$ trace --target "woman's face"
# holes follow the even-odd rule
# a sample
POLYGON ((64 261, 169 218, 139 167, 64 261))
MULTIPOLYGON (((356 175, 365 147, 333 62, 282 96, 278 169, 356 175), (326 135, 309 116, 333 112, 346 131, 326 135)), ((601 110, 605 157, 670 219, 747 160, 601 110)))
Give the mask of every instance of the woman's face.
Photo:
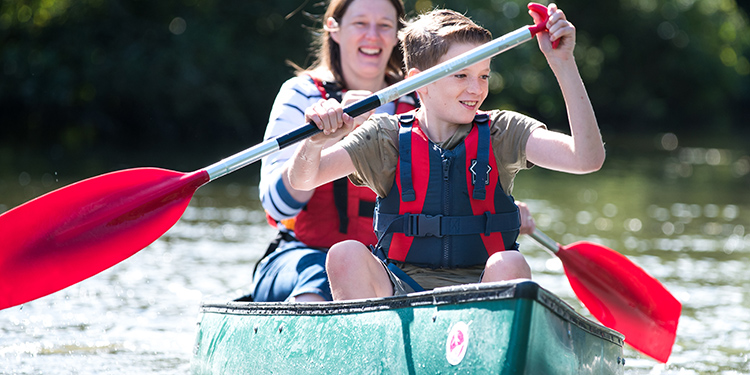
POLYGON ((327 20, 329 28, 334 29, 330 36, 340 45, 341 61, 344 76, 350 89, 362 89, 351 86, 362 80, 383 78, 391 53, 398 42, 397 37, 397 30, 398 22, 396 10, 389 0, 354 0, 350 5, 342 17, 337 28, 332 19, 327 20))

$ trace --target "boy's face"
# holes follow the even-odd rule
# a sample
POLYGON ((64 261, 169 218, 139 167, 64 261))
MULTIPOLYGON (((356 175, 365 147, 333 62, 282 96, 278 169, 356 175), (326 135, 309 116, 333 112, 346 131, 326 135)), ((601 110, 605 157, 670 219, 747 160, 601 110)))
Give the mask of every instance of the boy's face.
MULTIPOLYGON (((490 60, 487 59, 439 80, 419 90, 420 98, 428 112, 432 112, 431 119, 454 124, 463 124, 470 123, 486 98, 489 90, 490 60)), ((479 46, 474 44, 463 44, 453 44, 439 62, 441 63, 479 46)))

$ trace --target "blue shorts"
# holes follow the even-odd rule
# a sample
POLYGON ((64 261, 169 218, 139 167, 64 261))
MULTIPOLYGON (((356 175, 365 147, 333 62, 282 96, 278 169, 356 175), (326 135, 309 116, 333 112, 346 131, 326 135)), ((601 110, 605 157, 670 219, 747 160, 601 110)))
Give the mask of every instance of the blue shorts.
POLYGON ((255 302, 277 302, 286 301, 293 297, 309 293, 317 294, 328 301, 333 300, 325 268, 326 252, 308 247, 303 243, 298 241, 282 241, 274 252, 261 261, 255 273, 252 295, 255 302))

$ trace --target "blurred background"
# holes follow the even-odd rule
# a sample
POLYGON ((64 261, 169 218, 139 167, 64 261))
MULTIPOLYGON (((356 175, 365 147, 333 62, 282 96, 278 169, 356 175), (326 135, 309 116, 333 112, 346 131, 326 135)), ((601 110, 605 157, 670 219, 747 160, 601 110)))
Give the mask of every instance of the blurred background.
MULTIPOLYGON (((662 282, 684 306, 671 361, 664 366, 626 347, 626 375, 750 374, 750 159, 750 3, 731 0, 568 0, 558 3, 577 28, 576 58, 598 118, 609 156, 601 172, 577 177, 536 168, 519 176, 513 195, 529 204, 539 227, 563 245, 586 239, 616 249, 662 282)), ((294 73, 286 61, 309 66, 310 32, 325 7, 316 0, 159 0, 0 0, 0 213, 47 192, 84 178, 143 165, 191 172, 261 142, 272 102, 281 84, 294 73)), ((181 220, 165 235, 137 255, 89 279, 44 298, 0 312, 0 374, 187 374, 201 301, 227 301, 249 292, 253 267, 276 233, 265 221, 258 199, 258 163, 199 189, 181 220)), ((540 119, 554 129, 568 132, 560 90, 536 43, 528 43, 494 58, 490 96, 483 108, 510 108, 540 119)), ((465 12, 497 37, 531 23, 525 2, 510 0, 405 1, 410 16, 439 5, 465 12)), ((588 314, 572 292, 559 262, 523 236, 520 241, 537 283, 559 295, 583 314, 588 314)))
MULTIPOLYGON (((274 96, 283 81, 294 73, 286 61, 309 66, 310 27, 318 27, 315 19, 325 8, 316 0, 166 0, 157 2, 138 0, 5 0, 0 3, 0 172, 40 174, 46 171, 92 175, 116 168, 144 165, 194 170, 260 142, 274 96)), ((750 30, 747 4, 728 0, 632 0, 598 1, 569 0, 559 4, 579 30, 576 57, 607 142, 616 146, 637 147, 642 138, 670 132, 681 140, 693 138, 717 144, 744 142, 750 134, 750 30)), ((490 96, 483 108, 510 108, 541 119, 554 128, 566 129, 565 113, 557 84, 538 48, 526 46, 495 57, 490 96)), ((507 0, 406 0, 408 15, 437 6, 463 11, 498 36, 532 22, 523 1, 507 0)))

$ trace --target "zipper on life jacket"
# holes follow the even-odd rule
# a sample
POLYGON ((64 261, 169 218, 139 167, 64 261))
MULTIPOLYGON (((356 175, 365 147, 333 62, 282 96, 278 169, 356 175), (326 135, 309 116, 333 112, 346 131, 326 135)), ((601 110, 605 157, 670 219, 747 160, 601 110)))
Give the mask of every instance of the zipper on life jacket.
MULTIPOLYGON (((449 205, 451 195, 450 188, 450 171, 451 159, 447 156, 445 151, 441 150, 443 174, 443 189, 444 193, 443 202, 443 215, 448 215, 450 207, 449 205)), ((442 236, 443 267, 449 268, 450 264, 450 236, 442 236)))

